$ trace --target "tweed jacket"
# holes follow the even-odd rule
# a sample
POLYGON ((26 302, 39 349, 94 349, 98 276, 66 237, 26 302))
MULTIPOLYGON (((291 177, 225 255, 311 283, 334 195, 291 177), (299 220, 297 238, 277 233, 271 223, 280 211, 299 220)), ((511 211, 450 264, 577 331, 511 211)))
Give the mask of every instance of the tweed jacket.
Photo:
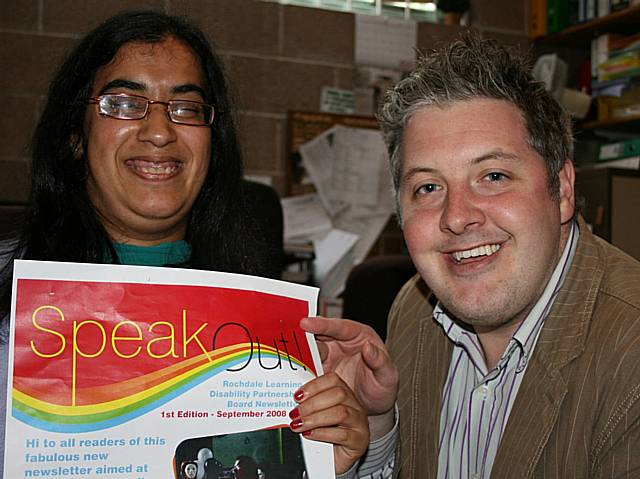
MULTIPOLYGON (((590 233, 582 221, 579 242, 568 275, 544 325, 515 401, 492 470, 492 478, 640 478, 640 263, 590 233)), ((400 412, 400 450, 396 462, 396 477, 403 478, 437 478, 439 426, 442 395, 452 353, 452 344, 431 316, 436 299, 417 275, 405 285, 394 302, 390 315, 387 345, 400 374, 398 405, 400 412)))

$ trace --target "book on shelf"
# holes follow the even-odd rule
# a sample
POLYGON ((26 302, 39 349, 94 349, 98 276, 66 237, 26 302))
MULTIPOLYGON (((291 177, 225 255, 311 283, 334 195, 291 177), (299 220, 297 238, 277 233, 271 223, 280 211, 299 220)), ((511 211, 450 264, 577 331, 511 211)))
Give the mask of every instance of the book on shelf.
POLYGON ((565 0, 547 0, 547 29, 549 34, 557 33, 558 32, 569 26, 569 3, 565 0))
POLYGON ((634 118, 640 116, 640 82, 627 86, 624 92, 616 96, 609 96, 602 94, 597 96, 597 102, 598 120, 603 121, 614 119, 634 118))
POLYGON ((603 161, 614 160, 631 157, 637 157, 640 153, 640 137, 636 138, 633 138, 626 140, 603 144, 599 147, 598 161, 603 161))
POLYGON ((610 0, 610 8, 612 12, 616 12, 625 9, 629 7, 629 0, 610 0))
POLYGON ((598 0, 597 11, 597 15, 598 17, 602 17, 607 15, 611 13, 610 2, 610 0, 598 0))
POLYGON ((605 33, 597 37, 592 40, 592 72, 595 68, 595 76, 600 80, 609 80, 634 75, 634 70, 640 69, 640 33, 629 35, 624 35, 609 33, 605 33))
POLYGON ((547 35, 548 31, 547 24, 547 0, 530 0, 530 21, 529 28, 531 38, 538 38, 547 35))
POLYGON ((599 65, 604 64, 609 58, 610 52, 616 49, 624 41, 625 35, 623 35, 612 33, 606 33, 599 35, 591 40, 591 73, 593 79, 599 79, 599 65))
POLYGON ((601 97, 616 97, 621 98, 633 89, 640 87, 640 77, 634 77, 630 76, 606 81, 594 81, 591 83, 592 97, 596 98, 601 97))
POLYGON ((590 21, 596 18, 597 14, 597 5, 596 0, 585 0, 585 16, 584 20, 586 21, 590 21))

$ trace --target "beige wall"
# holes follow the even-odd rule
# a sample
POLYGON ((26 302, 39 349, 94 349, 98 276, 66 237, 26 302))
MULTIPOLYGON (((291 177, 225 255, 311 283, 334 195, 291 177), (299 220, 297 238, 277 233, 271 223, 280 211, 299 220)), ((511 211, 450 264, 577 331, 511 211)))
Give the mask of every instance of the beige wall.
MULTIPOLYGON (((253 0, 3 0, 0 12, 0 103, 3 107, 0 117, 0 202, 25 202, 28 194, 28 143, 52 73, 64 54, 80 37, 104 18, 124 9, 148 7, 171 13, 187 14, 196 20, 216 46, 226 66, 236 103, 237 117, 247 173, 271 176, 278 191, 283 191, 285 172, 286 110, 318 110, 321 88, 326 85, 350 89, 353 81, 354 18, 352 14, 281 5, 253 0)), ((505 42, 527 45, 527 0, 473 0, 472 25, 505 42)), ((421 23, 418 30, 418 48, 427 48, 435 41, 448 39, 456 34, 457 28, 421 23)))

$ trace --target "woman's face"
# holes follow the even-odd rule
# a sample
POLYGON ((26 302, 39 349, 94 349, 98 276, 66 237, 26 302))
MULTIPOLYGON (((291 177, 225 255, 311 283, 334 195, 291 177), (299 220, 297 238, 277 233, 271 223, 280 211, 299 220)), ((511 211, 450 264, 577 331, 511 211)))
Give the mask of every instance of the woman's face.
MULTIPOLYGON (((146 117, 138 120, 122 120, 99 114, 99 105, 88 105, 85 121, 85 141, 83 148, 88 164, 87 191, 109 235, 114 241, 142 245, 152 245, 184 238, 190 211, 207 175, 211 154, 211 130, 209 126, 195 126, 171 123, 164 104, 149 104, 146 117)), ((92 91, 92 97, 107 94, 125 94, 142 96, 154 101, 187 100, 203 102, 206 82, 199 60, 187 45, 171 36, 159 43, 128 43, 121 48, 112 61, 97 72, 92 91)))

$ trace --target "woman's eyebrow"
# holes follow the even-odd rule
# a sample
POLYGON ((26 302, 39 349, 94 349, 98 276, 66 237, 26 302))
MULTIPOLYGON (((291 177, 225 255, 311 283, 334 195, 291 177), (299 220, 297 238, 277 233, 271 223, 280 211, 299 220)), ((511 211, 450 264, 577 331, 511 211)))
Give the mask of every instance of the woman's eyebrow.
POLYGON ((129 90, 138 91, 144 91, 147 89, 146 85, 142 83, 124 79, 114 79, 106 84, 100 89, 99 94, 102 94, 109 90, 116 88, 125 88, 129 90))
MULTIPOLYGON (((114 88, 123 88, 134 91, 143 92, 147 90, 148 88, 146 84, 126 79, 114 79, 101 88, 98 94, 102 94, 114 88)), ((197 92, 202 98, 205 98, 205 91, 201 86, 192 83, 188 83, 175 86, 171 89, 173 94, 197 92)))
POLYGON ((203 98, 205 98, 205 91, 201 86, 194 84, 188 83, 190 84, 184 84, 173 87, 172 91, 174 94, 195 92, 199 94, 203 98))

